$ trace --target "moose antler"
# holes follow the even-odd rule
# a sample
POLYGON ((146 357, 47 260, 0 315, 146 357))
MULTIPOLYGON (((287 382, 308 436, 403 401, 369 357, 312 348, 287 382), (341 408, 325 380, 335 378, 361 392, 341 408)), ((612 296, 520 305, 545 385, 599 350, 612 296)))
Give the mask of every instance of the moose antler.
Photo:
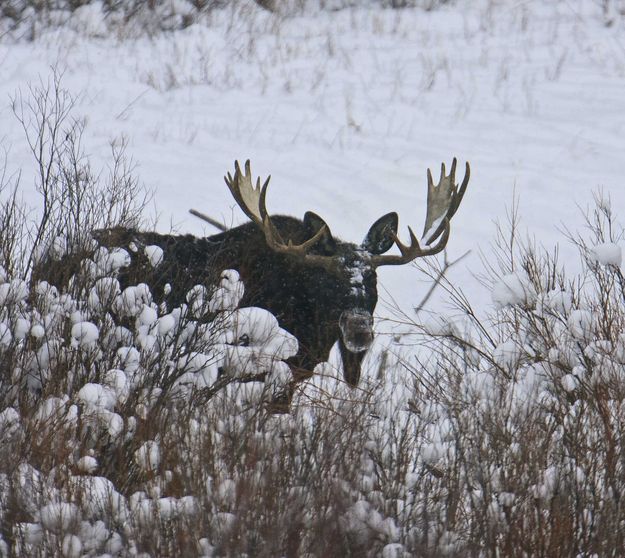
POLYGON ((410 244, 405 246, 393 232, 394 240, 401 254, 400 256, 394 255, 373 255, 370 263, 375 267, 386 265, 400 265, 408 263, 414 259, 439 253, 445 248, 450 234, 450 220, 456 212, 466 191, 470 177, 470 167, 467 161, 465 175, 459 189, 455 182, 455 174, 457 161, 454 157, 449 175, 446 175, 445 164, 441 164, 441 173, 438 185, 434 185, 430 168, 427 172, 428 188, 426 220, 422 240, 428 247, 422 248, 412 229, 408 227, 410 238, 410 244), (438 237, 439 241, 434 245, 430 246, 438 237))
POLYGON ((338 262, 337 258, 310 254, 308 252, 321 238, 326 233, 326 226, 321 227, 313 237, 300 244, 294 244, 290 239, 286 244, 279 232, 273 224, 266 208, 266 194, 270 179, 270 175, 261 187, 260 178, 257 178, 256 186, 253 185, 250 163, 248 159, 245 164, 245 174, 242 174, 238 161, 235 161, 235 172, 234 177, 228 172, 224 179, 233 197, 239 206, 250 219, 259 226, 264 234, 267 244, 271 249, 277 252, 294 256, 314 265, 320 265, 327 268, 333 268, 338 262))

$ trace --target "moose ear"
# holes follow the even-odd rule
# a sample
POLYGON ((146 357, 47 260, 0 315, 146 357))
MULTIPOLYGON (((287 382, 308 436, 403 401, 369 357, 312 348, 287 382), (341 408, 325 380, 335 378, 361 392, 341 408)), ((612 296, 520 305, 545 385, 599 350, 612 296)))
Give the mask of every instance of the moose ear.
POLYGON ((387 251, 392 247, 398 228, 398 216, 396 212, 390 212, 377 220, 371 227, 361 245, 362 248, 371 254, 376 255, 382 254, 387 251))
POLYGON ((304 216, 303 222, 307 233, 307 237, 311 238, 320 231, 319 230, 325 226, 325 231, 326 231, 315 245, 323 253, 328 255, 336 253, 337 247, 336 242, 332 235, 329 227, 326 223, 320 216, 313 212, 307 211, 304 216))

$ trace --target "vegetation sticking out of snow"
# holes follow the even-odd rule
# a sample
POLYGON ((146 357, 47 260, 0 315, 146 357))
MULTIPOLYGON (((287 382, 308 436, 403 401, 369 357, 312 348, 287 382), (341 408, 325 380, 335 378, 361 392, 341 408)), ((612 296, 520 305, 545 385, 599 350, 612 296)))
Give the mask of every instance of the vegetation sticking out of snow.
POLYGON ((319 364, 313 377, 297 386, 290 414, 271 414, 271 403, 288 388, 293 376, 284 360, 297 352, 297 342, 265 309, 238 307, 245 290, 235 270, 224 270, 217 285, 193 287, 180 308, 157 307, 147 284, 120 287, 118 273, 129 262, 121 250, 98 248, 93 258, 76 265, 83 273, 68 281, 69 291, 59 291, 44 280, 21 279, 1 268, 0 339, 0 517, 3 527, 0 549, 20 555, 100 556, 137 554, 223 556, 247 553, 264 555, 455 556, 520 547, 533 556, 551 544, 563 552, 603 553, 623 545, 618 494, 624 487, 625 460, 618 446, 625 417, 625 282, 614 255, 620 237, 605 238, 605 231, 616 231, 611 214, 601 203, 592 217, 594 238, 574 238, 586 266, 583 276, 567 280, 554 258, 531 247, 503 248, 488 281, 497 304, 493 316, 480 321, 460 292, 442 279, 441 284, 458 303, 463 319, 441 316, 411 326, 424 350, 415 352, 409 337, 399 338, 375 357, 357 390, 346 386, 331 364, 319 364))
MULTIPOLYGON (((624 547, 622 524, 625 463, 621 443, 625 421, 625 281, 619 266, 621 234, 605 202, 589 218, 591 238, 570 237, 580 250, 584 266, 580 275, 567 279, 555 256, 509 242, 499 247, 486 280, 497 306, 491 317, 480 318, 461 291, 434 272, 458 307, 456 314, 411 324, 415 333, 399 337, 372 357, 359 389, 348 388, 330 364, 319 365, 314 376, 296 388, 291 414, 273 415, 266 406, 292 378, 284 360, 296 350, 296 341, 263 310, 238 307, 244 288, 235 271, 224 271, 218 286, 200 285, 189 293, 187 305, 171 309, 157 307, 147 284, 120 286, 118 273, 129 260, 125 251, 100 249, 77 265, 84 271, 60 291, 45 279, 45 255, 63 256, 91 244, 86 231, 112 225, 95 212, 71 228, 76 192, 87 192, 99 201, 85 207, 119 207, 97 198, 96 181, 74 152, 75 125, 51 149, 50 181, 39 185, 53 211, 31 228, 13 197, 0 207, 5 233, 0 241, 0 554, 33 556, 166 555, 460 556, 485 554, 504 555, 516 549, 528 555, 607 555, 624 547), (10 244, 10 239, 32 239, 26 249, 10 244), (198 320, 206 308, 216 316, 209 323, 198 320), (245 381, 258 372, 266 381, 245 381)), ((115 199, 123 204, 133 180, 125 180, 115 199)), ((152 247, 146 256, 158 267, 160 253, 152 247)), ((127 206, 120 214, 131 220, 136 214, 127 206)))
POLYGON ((186 28, 195 23, 210 20, 212 13, 227 8, 244 12, 266 10, 281 16, 291 16, 317 12, 324 9, 337 10, 353 7, 376 6, 395 8, 419 7, 430 10, 445 3, 449 0, 334 0, 328 5, 326 1, 312 0, 212 0, 169 0, 164 2, 148 3, 141 0, 90 0, 79 2, 72 0, 5 0, 0 7, 0 35, 6 33, 35 39, 39 30, 64 26, 92 37, 105 37, 114 32, 126 35, 152 34, 186 28))

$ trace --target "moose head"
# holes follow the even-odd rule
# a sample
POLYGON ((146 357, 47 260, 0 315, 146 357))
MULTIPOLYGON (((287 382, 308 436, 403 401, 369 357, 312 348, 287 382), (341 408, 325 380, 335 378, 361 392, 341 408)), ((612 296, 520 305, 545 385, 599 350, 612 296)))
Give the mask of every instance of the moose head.
POLYGON ((260 178, 253 184, 249 160, 245 164, 245 172, 236 161, 234 176, 228 173, 224 180, 238 205, 251 220, 264 241, 265 248, 260 250, 257 257, 272 252, 265 265, 253 266, 255 273, 244 273, 249 267, 240 261, 244 279, 262 282, 270 287, 264 290, 256 303, 277 315, 283 326, 300 339, 301 351, 291 362, 296 378, 309 375, 315 364, 326 359, 333 344, 338 341, 346 383, 358 384, 362 361, 373 339, 373 312, 377 303, 376 268, 386 265, 403 265, 416 259, 438 253, 445 248, 450 234, 450 220, 456 212, 465 193, 470 177, 469 163, 459 189, 455 181, 457 162, 454 158, 448 175, 443 163, 438 184, 434 184, 431 172, 427 171, 428 187, 426 220, 421 242, 417 238, 412 229, 408 227, 410 242, 406 245, 397 237, 398 215, 394 211, 377 219, 359 245, 344 242, 334 238, 324 220, 313 212, 307 212, 302 222, 285 216, 271 217, 267 211, 266 200, 269 178, 261 185, 260 178), (397 246, 399 255, 386 255, 393 245, 397 246))

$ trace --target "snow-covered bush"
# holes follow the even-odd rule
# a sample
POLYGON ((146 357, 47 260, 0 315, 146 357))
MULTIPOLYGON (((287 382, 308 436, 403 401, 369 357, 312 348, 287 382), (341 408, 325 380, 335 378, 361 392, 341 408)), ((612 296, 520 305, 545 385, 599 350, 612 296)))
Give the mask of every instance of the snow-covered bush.
MULTIPOLYGON (((240 307, 245 288, 235 270, 219 270, 217 283, 191 287, 183 304, 172 308, 157 305, 148 283, 122 274, 132 256, 127 250, 92 246, 90 229, 137 217, 136 207, 127 204, 133 180, 116 180, 112 223, 96 212, 105 202, 75 150, 62 148, 67 136, 57 132, 43 141, 53 162, 37 158, 37 168, 53 172, 39 187, 51 211, 33 223, 14 195, 0 209, 4 234, 0 238, 0 556, 433 556, 612 556, 622 554, 625 480, 625 279, 620 269, 622 236, 607 203, 600 200, 589 220, 591 238, 570 235, 582 254, 582 274, 568 279, 554 256, 531 245, 519 246, 502 237, 485 281, 492 293, 493 314, 480 318, 460 289, 446 283, 440 269, 428 269, 459 307, 460 316, 437 316, 412 324, 414 332, 377 345, 357 389, 346 386, 331 363, 320 364, 311 378, 295 386, 286 360, 297 351, 297 342, 265 309, 240 307), (294 391, 290 413, 274 413, 274 402, 286 388, 294 391), (70 263, 59 274, 59 257, 70 263)), ((150 269, 157 270, 165 255, 161 246, 149 245, 139 251, 150 269)), ((59 87, 33 105, 37 111, 58 102, 59 87)))
MULTIPOLYGON (((8 228, 0 249, 0 548, 3 554, 83 556, 145 554, 156 555, 258 555, 261 547, 264 555, 349 553, 353 549, 398 549, 397 530, 393 520, 367 502, 363 489, 372 486, 372 480, 360 481, 360 470, 371 480, 372 469, 362 450, 368 438, 369 391, 350 401, 336 374, 324 380, 328 399, 316 398, 315 385, 302 389, 302 408, 291 415, 273 415, 270 403, 292 384, 292 373, 284 361, 297 352, 299 343, 264 309, 238 307, 245 290, 236 271, 225 269, 216 285, 201 285, 191 288, 184 304, 172 309, 157 305, 147 283, 128 284, 120 275, 132 258, 123 248, 94 248, 90 229, 131 223, 139 211, 127 201, 134 199, 136 183, 115 165, 109 199, 76 148, 76 129, 70 119, 65 95, 57 82, 49 89, 31 91, 34 98, 16 102, 17 114, 32 142, 39 170, 43 212, 32 222, 13 194, 0 213, 8 228), (29 122, 40 122, 32 134, 29 122)), ((163 257, 162 247, 148 246, 142 254, 156 270, 163 257)))
POLYGON ((120 290, 113 267, 107 280, 82 278, 79 290, 71 280, 76 296, 49 287, 45 282, 27 286, 26 296, 7 297, 0 307, 0 321, 5 327, 7 342, 0 349, 6 360, 0 387, 2 397, 0 459, 0 473, 5 489, 0 499, 5 541, 17 554, 101 555, 140 551, 156 555, 185 555, 203 551, 232 556, 258 547, 273 548, 269 555, 306 547, 321 555, 341 549, 398 547, 396 523, 370 504, 365 495, 374 484, 372 462, 363 454, 368 426, 369 396, 352 401, 337 398, 325 408, 314 406, 312 397, 291 415, 273 415, 266 407, 293 379, 284 360, 297 352, 297 340, 282 329, 272 315, 260 308, 237 308, 244 290, 235 271, 225 271, 215 289, 200 289, 217 310, 211 323, 198 322, 186 304, 165 313, 153 303, 146 287, 140 288, 144 296, 131 299, 142 307, 128 310, 126 290, 120 290), (94 305, 94 289, 98 290, 98 302, 94 305), (315 535, 326 531, 324 540, 315 535))
MULTIPOLYGON (((441 281, 459 311, 454 331, 441 330, 434 333, 424 324, 422 338, 429 348, 414 373, 427 380, 430 401, 422 399, 419 411, 427 442, 418 458, 429 472, 412 494, 420 502, 405 520, 419 525, 421 541, 442 554, 542 555, 608 555, 625 547, 621 526, 625 516, 619 497, 625 488, 625 455, 621 445, 625 420, 625 280, 620 267, 623 231, 615 222, 608 202, 598 198, 595 211, 587 217, 590 237, 568 234, 581 253, 582 270, 578 276, 567 278, 555 252, 539 250, 534 244, 519 245, 515 235, 516 217, 513 212, 509 239, 500 232, 484 282, 491 290, 495 312, 480 319, 459 287, 441 281), (426 506, 431 527, 425 528, 422 515, 426 506)), ((441 268, 423 268, 434 278, 440 278, 441 268)))

